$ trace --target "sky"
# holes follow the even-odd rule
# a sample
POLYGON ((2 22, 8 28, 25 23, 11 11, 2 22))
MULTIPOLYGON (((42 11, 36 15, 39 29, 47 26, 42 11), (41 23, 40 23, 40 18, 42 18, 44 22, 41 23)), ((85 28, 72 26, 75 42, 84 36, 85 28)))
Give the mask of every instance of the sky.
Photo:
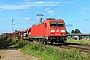
POLYGON ((37 24, 39 21, 39 16, 35 16, 38 14, 43 14, 42 19, 43 17, 43 21, 47 18, 63 19, 64 20, 66 24, 66 28, 68 32, 71 32, 72 29, 78 29, 83 33, 90 33, 90 26, 89 28, 90 24, 90 0, 0 0, 0 34, 4 33, 5 32, 12 32, 12 19, 13 21, 13 30, 24 30, 31 27, 33 24, 37 24))

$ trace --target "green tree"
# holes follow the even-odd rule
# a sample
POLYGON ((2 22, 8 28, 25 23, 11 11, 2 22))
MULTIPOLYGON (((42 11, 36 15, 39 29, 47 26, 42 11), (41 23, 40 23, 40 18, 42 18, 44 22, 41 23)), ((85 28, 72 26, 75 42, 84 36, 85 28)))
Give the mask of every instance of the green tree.
POLYGON ((72 29, 71 34, 76 32, 73 30, 72 29))
POLYGON ((70 34, 70 33, 66 31, 66 34, 70 34))
POLYGON ((79 29, 75 29, 74 33, 75 32, 77 34, 81 33, 79 29))
POLYGON ((17 30, 14 31, 17 32, 17 30))

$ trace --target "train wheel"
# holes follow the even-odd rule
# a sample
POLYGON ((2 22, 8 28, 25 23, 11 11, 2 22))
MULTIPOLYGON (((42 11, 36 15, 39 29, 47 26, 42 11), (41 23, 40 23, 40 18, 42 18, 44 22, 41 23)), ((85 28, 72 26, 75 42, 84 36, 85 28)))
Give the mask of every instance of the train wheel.
POLYGON ((64 41, 59 41, 58 44, 64 44, 64 41))
POLYGON ((43 44, 47 44, 47 41, 43 41, 43 44))
POLYGON ((50 44, 53 44, 53 42, 52 40, 50 44))
POLYGON ((48 40, 47 43, 49 46, 51 42, 48 40))
POLYGON ((47 44, 47 41, 45 41, 45 44, 47 44))

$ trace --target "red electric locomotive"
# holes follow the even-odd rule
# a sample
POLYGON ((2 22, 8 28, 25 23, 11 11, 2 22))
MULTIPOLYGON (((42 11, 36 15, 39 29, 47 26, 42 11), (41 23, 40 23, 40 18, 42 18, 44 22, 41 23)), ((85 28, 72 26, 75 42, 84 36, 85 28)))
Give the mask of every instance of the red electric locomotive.
MULTIPOLYGON (((15 38, 19 37, 19 38, 32 40, 33 41, 34 40, 41 41, 45 43, 50 42, 51 43, 55 42, 56 43, 64 43, 66 39, 66 29, 64 20, 59 19, 61 20, 51 19, 46 19, 45 21, 36 25, 34 25, 30 28, 26 30, 14 32, 12 34, 15 38)), ((11 34, 10 35, 11 37, 11 34)))
POLYGON ((64 42, 66 39, 66 29, 64 20, 59 19, 61 20, 50 19, 46 19, 45 21, 39 24, 35 25, 34 25, 29 29, 31 29, 30 32, 30 39, 36 39, 42 41, 46 43, 49 42, 54 43, 52 42, 59 43, 64 43, 64 42))

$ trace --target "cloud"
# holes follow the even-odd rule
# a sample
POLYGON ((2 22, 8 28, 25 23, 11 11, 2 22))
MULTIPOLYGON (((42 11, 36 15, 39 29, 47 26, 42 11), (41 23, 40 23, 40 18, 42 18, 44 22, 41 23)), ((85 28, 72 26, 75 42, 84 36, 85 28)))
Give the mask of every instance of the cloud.
POLYGON ((3 5, 5 6, 0 6, 0 8, 8 10, 13 10, 22 9, 26 9, 30 7, 29 5, 3 5))
POLYGON ((40 20, 40 16, 39 18, 37 15, 35 19, 40 20))
POLYGON ((6 21, 6 19, 4 18, 0 18, 1 21, 6 21))
POLYGON ((49 9, 50 8, 46 8, 45 11, 46 12, 51 16, 55 15, 54 14, 54 11, 49 9))
POLYGON ((66 3, 69 4, 77 2, 75 1, 71 1, 67 0, 66 3))
POLYGON ((90 9, 87 7, 82 7, 81 10, 81 14, 84 15, 90 15, 90 14, 87 13, 90 11, 90 9))
POLYGON ((16 4, 12 4, 0 6, 0 9, 12 10, 23 9, 30 9, 31 6, 55 6, 61 3, 61 2, 48 1, 35 1, 31 2, 27 0, 25 0, 25 2, 18 3, 16 4))
POLYGON ((81 7, 83 8, 77 8, 77 10, 85 11, 89 11, 89 9, 85 7, 81 7))
POLYGON ((27 18, 23 18, 23 20, 30 20, 30 17, 25 17, 27 18))
MULTIPOLYGON (((28 0, 24 0, 24 2, 20 2, 15 4, 4 5, 0 6, 0 9, 12 10, 23 9, 30 9, 30 7, 34 6, 34 7, 47 6, 58 6, 56 5, 62 6, 59 4, 63 3, 59 1, 58 2, 52 1, 34 1, 32 2, 28 0)), ((66 1, 66 3, 73 3, 75 1, 71 2, 67 0, 66 1)))
POLYGON ((85 19, 85 21, 89 21, 89 19, 85 19))
POLYGON ((53 16, 54 15, 54 11, 52 10, 48 10, 50 11, 47 11, 50 16, 53 16))
POLYGON ((20 13, 21 12, 16 13, 19 15, 20 13))
POLYGON ((0 8, 0 12, 1 11, 4 9, 0 8))
POLYGON ((82 8, 83 10, 87 10, 87 8, 85 7, 82 8))
POLYGON ((3 14, 3 10, 4 9, 0 8, 0 14, 3 14))
POLYGON ((27 2, 23 4, 27 4, 31 6, 55 6, 61 3, 62 2, 58 2, 48 1, 36 1, 32 2, 26 1, 27 2))
POLYGON ((28 10, 24 10, 24 12, 28 12, 28 10))

